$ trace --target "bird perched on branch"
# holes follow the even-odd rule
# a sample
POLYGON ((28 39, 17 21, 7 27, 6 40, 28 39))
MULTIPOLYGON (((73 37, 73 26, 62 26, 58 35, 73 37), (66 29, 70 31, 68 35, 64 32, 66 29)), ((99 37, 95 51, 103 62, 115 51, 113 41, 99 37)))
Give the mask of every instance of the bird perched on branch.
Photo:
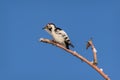
POLYGON ((70 40, 66 32, 63 30, 57 27, 56 26, 54 23, 48 23, 43 29, 45 30, 53 37, 54 41, 59 43, 68 49, 69 49, 69 46, 74 47, 70 41, 70 40))

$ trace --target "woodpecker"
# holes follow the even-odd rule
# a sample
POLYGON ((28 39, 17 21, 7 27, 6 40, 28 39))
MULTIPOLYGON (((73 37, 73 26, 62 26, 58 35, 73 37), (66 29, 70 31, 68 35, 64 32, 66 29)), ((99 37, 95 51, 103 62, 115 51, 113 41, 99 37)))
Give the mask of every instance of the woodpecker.
POLYGON ((66 32, 60 28, 56 27, 57 26, 53 23, 48 23, 43 29, 47 31, 53 38, 55 42, 57 42, 62 45, 66 48, 69 49, 69 46, 73 47, 74 49, 74 47, 69 38, 66 32))

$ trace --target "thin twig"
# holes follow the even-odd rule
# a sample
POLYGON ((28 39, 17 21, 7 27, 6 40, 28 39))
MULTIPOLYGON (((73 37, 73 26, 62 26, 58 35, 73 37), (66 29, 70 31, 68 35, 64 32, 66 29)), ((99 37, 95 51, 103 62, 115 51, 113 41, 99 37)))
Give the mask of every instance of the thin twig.
POLYGON ((40 42, 48 43, 56 46, 60 48, 65 50, 66 51, 70 53, 74 56, 78 58, 89 65, 90 66, 94 69, 102 76, 103 76, 103 78, 107 79, 105 80, 110 80, 110 78, 99 68, 88 60, 76 52, 66 48, 59 44, 54 42, 53 40, 45 39, 46 38, 42 38, 41 37, 40 42))
POLYGON ((87 49, 91 46, 92 47, 93 55, 93 64, 96 65, 98 64, 97 57, 97 51, 92 41, 92 39, 90 39, 87 44, 86 49, 87 49))

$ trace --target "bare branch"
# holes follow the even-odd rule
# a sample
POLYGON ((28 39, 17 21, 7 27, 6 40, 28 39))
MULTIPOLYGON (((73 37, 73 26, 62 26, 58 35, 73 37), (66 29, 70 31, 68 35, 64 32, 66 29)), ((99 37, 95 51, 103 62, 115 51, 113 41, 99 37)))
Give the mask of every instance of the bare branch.
POLYGON ((89 61, 85 58, 76 52, 71 50, 64 47, 58 43, 54 42, 53 40, 45 39, 46 38, 42 38, 41 37, 40 42, 48 43, 56 46, 62 49, 63 49, 74 56, 78 58, 89 65, 90 66, 94 69, 102 76, 103 76, 103 78, 107 79, 105 80, 110 80, 110 78, 99 68, 91 62, 89 61))
POLYGON ((98 64, 97 57, 97 51, 92 41, 92 39, 90 39, 87 44, 86 47, 87 50, 90 46, 92 47, 93 55, 93 64, 96 65, 98 64))

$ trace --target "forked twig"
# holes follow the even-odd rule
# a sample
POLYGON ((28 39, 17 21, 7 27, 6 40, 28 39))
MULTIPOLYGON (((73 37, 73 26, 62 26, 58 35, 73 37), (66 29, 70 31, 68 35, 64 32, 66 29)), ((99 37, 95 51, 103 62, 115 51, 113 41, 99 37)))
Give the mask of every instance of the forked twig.
POLYGON ((52 40, 47 39, 43 38, 42 38, 38 41, 51 44, 56 46, 62 49, 63 49, 74 56, 78 58, 89 65, 90 66, 94 69, 102 76, 103 76, 103 78, 107 79, 105 80, 110 80, 110 78, 99 68, 91 62, 76 52, 71 50, 64 47, 58 43, 57 43, 52 40))
POLYGON ((97 51, 92 41, 92 39, 91 39, 87 42, 86 49, 88 49, 91 45, 91 48, 93 52, 93 64, 96 65, 98 64, 97 57, 97 51))

